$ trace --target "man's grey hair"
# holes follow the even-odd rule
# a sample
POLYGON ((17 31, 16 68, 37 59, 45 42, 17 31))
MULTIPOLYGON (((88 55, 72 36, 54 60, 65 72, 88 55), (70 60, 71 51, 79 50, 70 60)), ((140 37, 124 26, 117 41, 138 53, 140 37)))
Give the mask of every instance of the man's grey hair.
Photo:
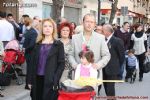
POLYGON ((114 33, 112 32, 114 32, 113 28, 111 24, 106 24, 102 25, 105 26, 108 32, 114 33))

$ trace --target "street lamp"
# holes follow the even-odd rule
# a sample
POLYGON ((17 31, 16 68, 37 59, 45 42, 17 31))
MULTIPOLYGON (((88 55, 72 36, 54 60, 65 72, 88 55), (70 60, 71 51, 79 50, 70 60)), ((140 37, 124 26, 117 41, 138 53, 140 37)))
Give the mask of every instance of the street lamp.
POLYGON ((101 0, 98 0, 98 25, 100 25, 100 17, 101 5, 101 0))

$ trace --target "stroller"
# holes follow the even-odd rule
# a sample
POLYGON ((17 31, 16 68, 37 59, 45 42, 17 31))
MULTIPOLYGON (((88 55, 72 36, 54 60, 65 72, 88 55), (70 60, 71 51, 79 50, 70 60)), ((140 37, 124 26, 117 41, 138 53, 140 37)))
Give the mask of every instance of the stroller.
MULTIPOLYGON (((4 72, 8 73, 15 78, 16 78, 16 83, 19 85, 23 84, 23 82, 22 78, 18 76, 18 68, 15 67, 15 65, 20 65, 24 63, 25 61, 24 55, 23 51, 20 50, 20 48, 19 44, 17 40, 11 40, 10 43, 9 41, 5 47, 5 51, 4 49, 5 55, 3 59, 2 70, 3 74, 4 72)), ((21 69, 20 70, 21 72, 21 69)))
POLYGON ((94 100, 94 98, 96 94, 93 88, 94 87, 88 86, 86 86, 82 88, 78 89, 71 87, 65 86, 62 82, 61 86, 61 90, 60 88, 59 93, 58 100, 94 100))

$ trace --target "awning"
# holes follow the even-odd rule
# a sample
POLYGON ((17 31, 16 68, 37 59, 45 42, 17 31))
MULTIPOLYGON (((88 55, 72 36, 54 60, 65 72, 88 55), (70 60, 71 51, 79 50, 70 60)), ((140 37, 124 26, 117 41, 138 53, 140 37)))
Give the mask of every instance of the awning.
POLYGON ((111 11, 111 9, 102 9, 100 10, 101 14, 109 14, 111 11))
MULTIPOLYGON (((144 18, 145 16, 145 15, 134 12, 130 11, 128 11, 128 16, 130 16, 140 18, 144 18)), ((110 14, 111 13, 111 9, 102 9, 100 10, 101 14, 110 14)), ((119 8, 116 13, 117 16, 120 16, 121 14, 121 12, 119 8)))
POLYGON ((144 18, 145 16, 145 15, 137 13, 131 11, 130 10, 128 15, 133 17, 144 18))
MULTIPOLYGON (((101 14, 110 14, 111 13, 111 9, 101 9, 101 14)), ((117 9, 116 15, 119 16, 121 15, 121 12, 118 10, 117 9)))

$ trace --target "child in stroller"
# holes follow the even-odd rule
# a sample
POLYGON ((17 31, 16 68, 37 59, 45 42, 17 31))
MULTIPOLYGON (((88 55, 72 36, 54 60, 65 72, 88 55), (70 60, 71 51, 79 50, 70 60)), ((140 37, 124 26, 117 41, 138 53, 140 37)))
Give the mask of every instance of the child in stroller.
POLYGON ((134 83, 134 82, 136 78, 136 73, 138 64, 137 59, 134 54, 134 49, 130 49, 128 52, 128 56, 126 62, 126 69, 127 73, 126 74, 125 81, 128 82, 128 78, 132 79, 130 81, 130 83, 134 83))
MULTIPOLYGON (((19 63, 17 63, 19 59, 20 59, 18 54, 20 53, 20 49, 19 42, 16 40, 12 40, 6 44, 4 52, 5 55, 3 59, 2 71, 5 72, 10 73, 8 74, 12 74, 10 75, 17 79, 16 81, 18 85, 19 83, 19 85, 23 83, 22 79, 19 77, 17 71, 19 69, 14 66, 17 64, 19 63)), ((21 68, 19 68, 20 70, 21 72, 21 68)))

